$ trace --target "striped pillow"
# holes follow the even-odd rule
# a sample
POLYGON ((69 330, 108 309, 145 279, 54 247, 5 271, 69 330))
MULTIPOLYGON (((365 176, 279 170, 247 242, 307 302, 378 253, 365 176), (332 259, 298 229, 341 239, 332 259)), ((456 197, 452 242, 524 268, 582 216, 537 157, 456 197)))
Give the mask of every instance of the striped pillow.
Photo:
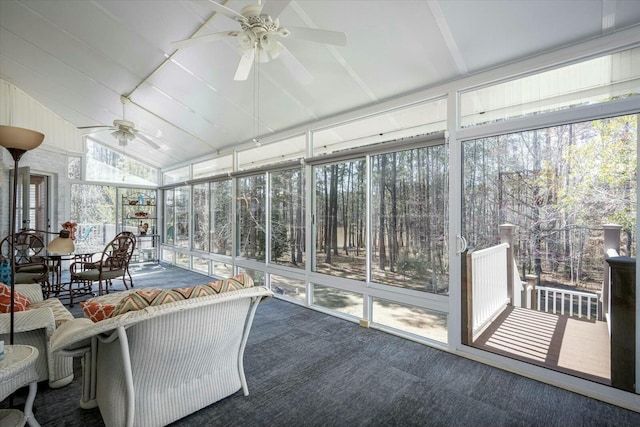
POLYGON ((152 306, 156 306, 172 302, 212 295, 244 288, 254 287, 254 283, 251 277, 245 274, 240 274, 232 278, 224 279, 202 285, 165 290, 155 289, 141 289, 130 293, 121 300, 117 305, 111 317, 133 311, 140 310, 152 306))

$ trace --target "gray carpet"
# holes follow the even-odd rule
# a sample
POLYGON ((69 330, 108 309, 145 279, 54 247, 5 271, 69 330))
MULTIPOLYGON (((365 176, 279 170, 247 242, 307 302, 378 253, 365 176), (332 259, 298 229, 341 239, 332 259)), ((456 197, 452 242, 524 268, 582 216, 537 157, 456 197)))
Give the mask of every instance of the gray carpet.
MULTIPOLYGON (((250 394, 246 397, 239 392, 177 422, 175 426, 497 426, 640 426, 640 414, 512 374, 381 332, 373 330, 273 298, 259 306, 245 354, 245 368, 250 394)), ((77 378, 66 388, 52 390, 41 383, 35 404, 37 420, 44 426, 103 426, 99 410, 83 410, 78 407, 80 392, 80 364, 76 363, 77 378)), ((170 287, 208 282, 210 278, 170 267, 158 266, 153 270, 141 270, 134 279, 136 287, 157 286, 170 287)), ((20 404, 23 398, 18 394, 13 403, 20 404)))

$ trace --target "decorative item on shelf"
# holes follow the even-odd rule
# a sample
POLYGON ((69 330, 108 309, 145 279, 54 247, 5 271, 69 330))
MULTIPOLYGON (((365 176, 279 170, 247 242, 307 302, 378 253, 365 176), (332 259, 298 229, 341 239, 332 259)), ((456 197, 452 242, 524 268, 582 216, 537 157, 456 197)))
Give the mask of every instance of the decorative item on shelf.
POLYGON ((149 216, 148 212, 144 212, 141 211, 134 213, 134 216, 138 218, 145 218, 149 216))
POLYGON ((143 205, 145 204, 145 200, 143 194, 141 193, 139 193, 137 201, 139 205, 143 205))
POLYGON ((136 205, 138 204, 138 200, 129 200, 129 205, 136 205))
POLYGON ((149 226, 149 224, 140 222, 138 229, 141 236, 145 236, 147 233, 149 226))
POLYGON ((151 199, 147 199, 146 201, 146 205, 148 206, 152 206, 152 201, 151 199))

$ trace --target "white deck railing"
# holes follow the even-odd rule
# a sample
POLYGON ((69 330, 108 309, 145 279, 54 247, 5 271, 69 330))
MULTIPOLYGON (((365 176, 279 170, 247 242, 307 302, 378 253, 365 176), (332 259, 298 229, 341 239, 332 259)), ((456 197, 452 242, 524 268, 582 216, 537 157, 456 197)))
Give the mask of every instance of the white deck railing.
POLYGON ((472 308, 472 329, 474 335, 497 315, 501 312, 508 302, 507 291, 508 284, 507 279, 507 249, 509 246, 506 242, 496 246, 471 253, 472 261, 472 285, 473 289, 472 308))
POLYGON ((593 293, 578 291, 567 290, 548 287, 541 286, 536 287, 537 297, 537 311, 551 312, 555 314, 567 315, 571 317, 585 318, 588 320, 597 319, 598 312, 597 294, 593 293))

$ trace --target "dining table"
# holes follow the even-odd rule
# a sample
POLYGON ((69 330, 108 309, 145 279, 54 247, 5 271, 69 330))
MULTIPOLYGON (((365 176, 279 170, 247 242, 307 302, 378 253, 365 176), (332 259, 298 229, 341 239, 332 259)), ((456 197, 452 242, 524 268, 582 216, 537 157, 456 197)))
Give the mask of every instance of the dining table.
POLYGON ((91 263, 96 252, 92 251, 84 251, 79 253, 77 252, 65 254, 47 252, 42 258, 46 262, 49 273, 49 282, 48 287, 45 291, 45 298, 56 297, 62 301, 67 300, 71 301, 76 298, 88 295, 93 295, 92 283, 88 282, 75 289, 72 289, 72 279, 70 271, 70 267, 73 263, 78 262, 91 263), (73 292, 73 299, 71 297, 71 292, 73 292))

